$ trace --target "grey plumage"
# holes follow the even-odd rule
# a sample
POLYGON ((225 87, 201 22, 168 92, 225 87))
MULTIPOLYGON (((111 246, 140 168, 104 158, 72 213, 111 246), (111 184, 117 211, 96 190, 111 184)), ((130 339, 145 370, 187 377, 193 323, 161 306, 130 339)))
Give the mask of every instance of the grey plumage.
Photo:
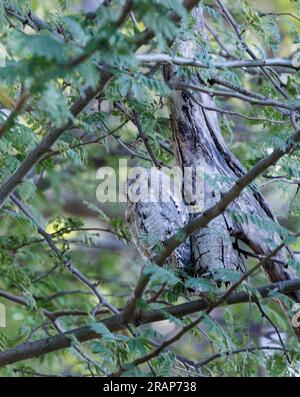
MULTIPOLYGON (((149 170, 141 169, 145 183, 143 187, 148 189, 147 197, 142 200, 135 202, 133 194, 136 190, 140 193, 137 182, 140 177, 138 174, 135 178, 129 180, 127 186, 127 194, 128 202, 126 212, 126 219, 134 242, 138 249, 144 257, 149 258, 154 255, 161 242, 171 237, 189 221, 189 214, 186 208, 172 187, 171 179, 167 175, 160 171, 155 169, 149 170)), ((172 254, 167 263, 175 268, 183 268, 189 263, 191 254, 190 238, 186 238, 188 239, 176 249, 172 254)))

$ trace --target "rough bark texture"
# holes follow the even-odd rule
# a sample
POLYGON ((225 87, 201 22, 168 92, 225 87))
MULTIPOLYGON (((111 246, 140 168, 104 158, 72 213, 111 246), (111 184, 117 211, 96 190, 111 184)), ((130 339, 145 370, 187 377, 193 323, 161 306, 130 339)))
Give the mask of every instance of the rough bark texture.
MULTIPOLYGON (((203 93, 193 93, 193 96, 183 90, 174 90, 171 95, 170 108, 175 154, 177 163, 183 169, 188 166, 195 168, 201 166, 205 172, 204 185, 204 209, 208 208, 218 201, 221 194, 227 191, 238 178, 242 176, 245 172, 242 166, 227 146, 221 134, 217 113, 213 111, 209 111, 200 106, 213 107, 214 103, 208 95, 203 93), (211 179, 216 177, 218 178, 217 183, 212 183, 211 179)), ((271 208, 257 188, 249 187, 229 208, 223 215, 218 217, 207 226, 192 236, 194 257, 198 274, 202 274, 208 271, 212 273, 215 268, 241 269, 238 256, 232 246, 230 236, 238 237, 243 241, 257 254, 268 255, 281 241, 281 236, 275 231, 267 231, 250 222, 237 223, 233 221, 230 211, 237 210, 249 215, 255 216, 262 221, 265 220, 277 222, 271 208)), ((269 279, 273 282, 295 279, 292 269, 287 264, 287 251, 282 249, 276 260, 269 261, 264 265, 264 269, 269 279)), ((178 75, 178 67, 168 65, 165 69, 165 79, 172 84, 183 83, 201 85, 205 84, 198 74, 188 78, 178 75)), ((184 57, 194 58, 197 49, 192 41, 186 41, 178 43, 177 50, 184 57)), ((202 13, 198 8, 196 17, 197 21, 196 26, 204 36, 203 19, 202 13)), ((300 301, 300 291, 290 294, 291 298, 298 302, 300 301)), ((295 332, 300 338, 300 329, 296 328, 295 332)))

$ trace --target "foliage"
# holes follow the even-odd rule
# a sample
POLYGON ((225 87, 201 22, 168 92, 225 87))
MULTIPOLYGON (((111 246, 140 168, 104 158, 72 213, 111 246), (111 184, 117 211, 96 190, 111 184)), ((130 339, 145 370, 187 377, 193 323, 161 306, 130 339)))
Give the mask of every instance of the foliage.
MULTIPOLYGON (((168 106, 171 89, 164 80, 162 64, 139 62, 136 52, 172 54, 170 46, 177 37, 185 37, 200 45, 197 60, 207 67, 179 66, 178 76, 186 76, 197 72, 210 89, 230 89, 211 84, 215 76, 233 86, 246 89, 262 99, 259 105, 228 96, 215 98, 224 138, 247 171, 275 147, 282 148, 294 129, 290 119, 299 108, 299 74, 292 68, 267 69, 289 96, 284 98, 259 68, 216 68, 215 62, 250 60, 243 45, 213 0, 203 0, 205 19, 213 34, 205 42, 194 27, 194 17, 179 1, 133 0, 131 13, 118 25, 125 1, 104 2, 94 11, 83 10, 78 1, 33 1, 5 0, 0 2, 0 63, 5 49, 5 65, 0 68, 0 126, 5 125, 9 112, 17 109, 21 97, 26 93, 25 103, 0 138, 0 185, 9 178, 49 132, 65 128, 64 132, 19 185, 15 192, 34 217, 30 220, 12 201, 7 200, 0 214, 0 302, 6 305, 7 325, 0 333, 0 351, 84 325, 96 333, 98 337, 83 344, 74 338, 71 349, 58 351, 2 368, 0 374, 25 376, 31 373, 41 373, 106 376, 122 368, 125 376, 185 376, 188 368, 190 376, 298 376, 299 345, 278 305, 268 298, 265 319, 255 305, 240 304, 223 308, 203 316, 202 322, 181 339, 146 363, 134 365, 135 360, 148 354, 172 334, 193 321, 199 313, 176 318, 167 311, 167 307, 196 299, 190 291, 195 289, 212 302, 226 290, 224 283, 238 281, 237 274, 225 271, 213 277, 224 282, 220 289, 212 278, 195 278, 193 274, 178 274, 169 266, 161 267, 144 261, 134 248, 125 224, 123 203, 99 203, 96 199, 98 167, 108 166, 118 170, 118 157, 127 159, 129 164, 150 167, 151 161, 145 144, 132 120, 132 113, 137 112, 156 160, 165 165, 174 163, 168 106), (99 305, 96 295, 67 266, 68 260, 96 286, 114 308, 124 308, 142 266, 146 265, 146 274, 152 277, 150 285, 137 307, 144 311, 159 310, 167 316, 167 325, 146 324, 142 327, 132 326, 115 333, 100 321, 112 315, 106 305, 99 305), (109 82, 79 115, 74 115, 72 106, 88 86, 96 90, 103 72, 112 74, 109 82), (292 361, 287 361, 276 332, 278 328, 292 361), (137 43, 150 30, 154 34, 141 49, 137 43), (5 299, 4 290, 20 298, 23 303, 5 299), (267 98, 280 102, 283 106, 263 106, 267 98), (183 357, 202 365, 188 366, 183 357), (175 11, 180 23, 170 17, 175 11), (267 348, 258 344, 264 337, 267 348), (57 255, 49 240, 58 248, 57 255), (206 364, 205 359, 218 355, 206 364), (39 232, 46 231, 48 239, 39 232)), ((300 44, 299 18, 281 14, 287 9, 290 15, 299 15, 299 3, 286 1, 278 2, 226 1, 227 5, 241 29, 242 37, 258 58, 292 59, 293 44, 300 44), (265 9, 270 9, 279 16, 266 15, 265 9)), ((232 212, 232 220, 255 225, 260 230, 275 231, 285 237, 298 228, 300 216, 299 181, 299 150, 282 158, 258 180, 283 220, 283 225, 236 210, 232 212)), ((238 287, 246 292, 267 282, 260 271, 238 287)), ((248 270, 256 261, 251 256, 245 260, 248 270)), ((290 244, 297 251, 300 242, 295 238, 290 244)), ((291 265, 299 272, 299 263, 291 258, 291 265)), ((276 294, 275 299, 289 299, 284 295, 276 294)))

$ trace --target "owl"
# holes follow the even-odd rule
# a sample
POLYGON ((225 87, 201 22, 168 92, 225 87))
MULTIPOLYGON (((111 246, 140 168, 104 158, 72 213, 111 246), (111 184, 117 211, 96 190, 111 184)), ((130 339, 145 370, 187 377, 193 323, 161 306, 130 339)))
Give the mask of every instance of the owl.
MULTIPOLYGON (((147 169, 140 167, 136 167, 135 171, 129 175, 126 186, 127 206, 125 214, 126 219, 133 241, 140 252, 145 258, 151 258, 157 251, 163 241, 174 236, 178 231, 186 225, 189 220, 189 213, 181 198, 177 193, 172 178, 155 168, 147 169)), ((170 266, 175 269, 183 269, 190 264, 191 256, 191 247, 189 236, 181 245, 176 248, 167 260, 165 264, 170 266)))

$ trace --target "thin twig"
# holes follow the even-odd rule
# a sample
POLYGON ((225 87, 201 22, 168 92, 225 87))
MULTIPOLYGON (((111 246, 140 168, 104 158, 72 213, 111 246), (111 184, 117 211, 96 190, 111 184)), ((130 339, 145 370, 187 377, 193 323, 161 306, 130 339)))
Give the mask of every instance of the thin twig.
POLYGON ((14 108, 6 119, 3 125, 0 126, 0 139, 2 138, 4 134, 12 125, 15 119, 23 109, 25 103, 29 96, 29 92, 28 91, 23 89, 18 99, 15 104, 14 108))
POLYGON ((44 230, 38 223, 33 216, 28 208, 23 204, 21 200, 16 197, 15 195, 11 195, 10 198, 13 203, 23 212, 25 216, 29 218, 35 225, 39 234, 41 234, 45 239, 51 250, 54 254, 59 260, 73 275, 90 289, 95 295, 98 299, 101 304, 109 309, 112 313, 117 314, 119 313, 118 309, 109 303, 94 283, 93 283, 85 276, 75 267, 70 259, 66 257, 64 258, 62 254, 57 247, 53 241, 51 235, 44 230))
POLYGON ((197 368, 201 368, 207 365, 211 362, 217 359, 224 357, 229 357, 230 355, 234 355, 246 352, 246 353, 249 352, 254 353, 261 350, 280 351, 284 350, 283 349, 282 347, 262 346, 258 346, 260 347, 248 347, 231 351, 229 351, 222 353, 217 353, 199 363, 196 363, 195 366, 197 368))

